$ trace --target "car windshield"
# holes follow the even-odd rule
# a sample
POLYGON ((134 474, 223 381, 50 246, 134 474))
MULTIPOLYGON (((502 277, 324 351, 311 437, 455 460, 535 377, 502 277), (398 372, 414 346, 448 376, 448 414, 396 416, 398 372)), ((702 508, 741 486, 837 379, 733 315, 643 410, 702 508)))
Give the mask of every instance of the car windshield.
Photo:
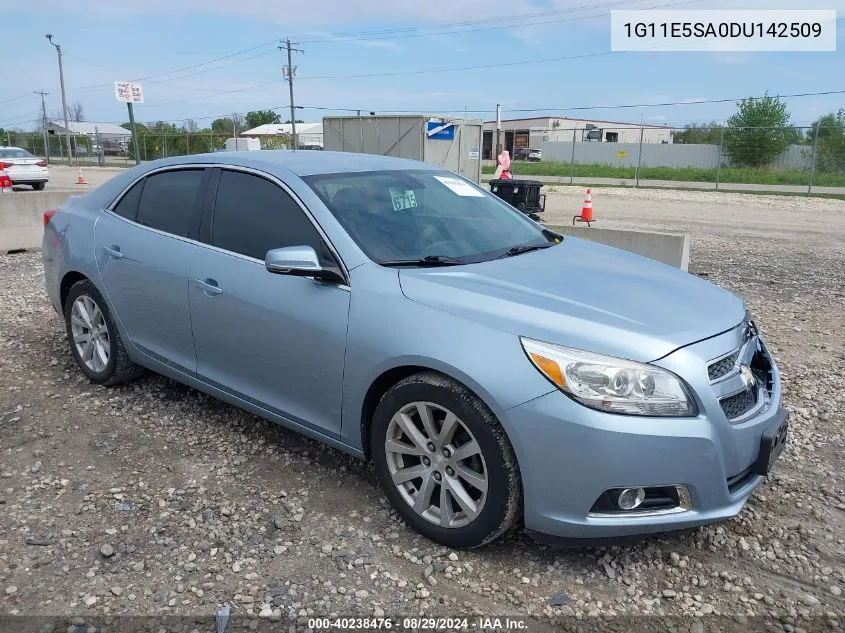
POLYGON ((21 149, 0 149, 0 158, 34 158, 34 156, 25 150, 21 149))
POLYGON ((387 265, 427 260, 432 264, 474 263, 552 245, 555 235, 545 231, 520 212, 486 191, 447 171, 397 170, 318 175, 305 177, 306 181, 365 253, 376 262, 387 265))

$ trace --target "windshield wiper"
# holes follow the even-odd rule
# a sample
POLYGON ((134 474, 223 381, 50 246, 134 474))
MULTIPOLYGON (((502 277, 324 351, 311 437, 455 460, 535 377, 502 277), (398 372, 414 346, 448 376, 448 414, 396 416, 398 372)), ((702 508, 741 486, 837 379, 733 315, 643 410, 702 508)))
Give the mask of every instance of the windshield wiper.
POLYGON ((379 264, 386 266, 427 266, 431 267, 440 266, 448 266, 465 264, 466 262, 456 258, 448 256, 436 255, 431 255, 418 259, 406 259, 384 260, 379 261, 379 264))
POLYGON ((520 245, 512 247, 498 258, 512 257, 524 253, 536 250, 539 250, 555 246, 555 242, 545 242, 540 244, 526 245, 520 245))

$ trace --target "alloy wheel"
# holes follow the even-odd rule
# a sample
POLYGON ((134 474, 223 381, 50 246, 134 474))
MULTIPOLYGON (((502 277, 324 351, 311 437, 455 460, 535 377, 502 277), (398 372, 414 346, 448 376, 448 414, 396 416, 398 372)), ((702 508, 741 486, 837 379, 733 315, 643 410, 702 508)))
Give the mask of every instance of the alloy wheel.
POLYGON ((108 365, 110 349, 110 337, 108 327, 103 312, 92 298, 87 295, 81 295, 74 302, 71 309, 71 330, 74 344, 80 358, 89 369, 97 373, 104 371, 108 365))
POLYGON ((386 433, 385 448, 388 469, 394 484, 402 497, 417 514, 430 522, 445 528, 458 528, 468 525, 480 514, 487 499, 488 487, 488 472, 480 446, 468 427, 454 413, 439 405, 428 402, 414 402, 402 407, 391 419, 386 433))

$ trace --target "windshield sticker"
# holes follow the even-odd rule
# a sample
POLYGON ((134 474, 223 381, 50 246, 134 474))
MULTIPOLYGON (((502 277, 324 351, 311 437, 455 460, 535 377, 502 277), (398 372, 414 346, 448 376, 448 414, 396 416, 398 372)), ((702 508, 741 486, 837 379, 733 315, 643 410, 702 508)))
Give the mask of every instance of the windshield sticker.
POLYGON ((399 211, 415 208, 417 207, 417 201, 413 190, 409 189, 396 188, 390 187, 389 190, 394 210, 399 211))
POLYGON ((448 177, 435 176, 435 179, 448 188, 454 193, 463 197, 484 197, 483 193, 464 181, 456 178, 448 177))

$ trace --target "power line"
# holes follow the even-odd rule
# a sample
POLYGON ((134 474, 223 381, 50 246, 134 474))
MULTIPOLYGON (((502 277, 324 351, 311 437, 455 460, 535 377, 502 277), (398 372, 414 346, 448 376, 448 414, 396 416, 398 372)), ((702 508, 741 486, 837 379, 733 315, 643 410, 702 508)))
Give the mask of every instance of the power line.
POLYGON ((501 23, 507 23, 524 19, 534 19, 542 17, 571 13, 584 10, 624 5, 638 2, 643 0, 617 0, 601 4, 593 4, 563 9, 504 16, 430 25, 410 27, 401 27, 371 31, 364 31, 318 35, 301 35, 296 38, 299 42, 308 43, 341 38, 348 38, 357 37, 371 39, 371 36, 386 35, 395 36, 410 33, 484 24, 501 23))
MULTIPOLYGON (((699 99, 658 103, 650 103, 580 106, 574 106, 543 108, 520 108, 508 109, 509 112, 530 112, 571 111, 610 109, 642 108, 708 104, 740 101, 750 97, 735 97, 733 98, 699 99)), ((775 98, 796 98, 812 96, 824 96, 845 94, 845 90, 835 90, 831 91, 811 92, 789 94, 769 95, 775 98)), ((758 99, 763 97, 751 97, 758 99)))
POLYGON ((30 93, 25 93, 25 94, 0 102, 0 105, 3 105, 17 101, 31 96, 30 93))
POLYGON ((4 122, 0 123, 0 127, 4 127, 11 126, 26 122, 31 122, 37 118, 39 113, 38 112, 34 112, 28 115, 15 115, 4 122))
MULTIPOLYGON (((465 24, 472 24, 477 22, 456 23, 452 25, 440 25, 424 27, 409 27, 408 31, 418 31, 405 34, 399 33, 391 35, 391 31, 375 32, 373 36, 360 35, 356 36, 334 35, 330 34, 302 39, 305 43, 348 42, 373 41, 393 39, 399 37, 404 40, 412 38, 458 34, 520 28, 523 27, 555 23, 586 20, 608 16, 607 12, 572 17, 537 19, 527 22, 514 23, 520 17, 510 18, 498 18, 480 21, 477 23, 506 21, 506 24, 473 28, 459 29, 455 27, 465 24), (417 32, 424 29, 447 29, 440 32, 417 32)), ((703 0, 685 0, 681 1, 647 7, 643 9, 653 9, 692 4, 697 4, 703 0)), ((581 7, 576 9, 593 9, 617 6, 634 2, 639 2, 643 0, 626 0, 618 2, 581 7)), ((521 19, 537 18, 549 14, 554 14, 568 11, 565 10, 527 14, 521 19)), ((574 8, 569 11, 577 10, 574 8)))
MULTIPOLYGON (((233 58, 271 45, 275 45, 278 40, 273 40, 258 45, 203 62, 177 69, 136 78, 131 80, 138 82, 176 74, 183 72, 200 68, 221 61, 233 58)), ((94 88, 111 87, 111 84, 94 84, 92 85, 75 87, 74 90, 83 90, 89 88, 94 88)), ((185 75, 179 79, 190 76, 191 75, 185 75)), ((244 61, 251 58, 247 58, 239 61, 244 61)))

